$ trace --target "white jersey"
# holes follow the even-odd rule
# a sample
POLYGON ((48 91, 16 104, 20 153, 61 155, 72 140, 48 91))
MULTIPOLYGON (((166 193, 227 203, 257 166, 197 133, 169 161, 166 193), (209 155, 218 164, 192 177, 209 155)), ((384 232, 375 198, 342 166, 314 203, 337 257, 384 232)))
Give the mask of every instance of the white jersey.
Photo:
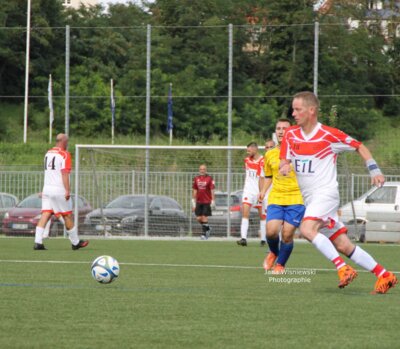
POLYGON ((244 159, 245 165, 246 175, 244 188, 244 192, 253 194, 257 195, 260 191, 259 186, 259 182, 260 176, 264 177, 264 157, 260 156, 257 160, 247 157, 244 159))
POLYGON ((62 173, 71 173, 71 157, 69 152, 57 147, 53 147, 46 154, 44 160, 44 165, 45 177, 44 182, 43 193, 48 195, 65 194, 65 189, 62 178, 62 173))
POLYGON ((304 198, 318 192, 338 192, 337 171, 336 165, 338 153, 346 151, 353 151, 359 148, 361 143, 355 140, 343 132, 335 128, 329 127, 318 123, 314 129, 310 134, 306 135, 303 131, 300 126, 293 126, 287 129, 281 147, 280 158, 291 160, 298 182, 301 191, 304 198))

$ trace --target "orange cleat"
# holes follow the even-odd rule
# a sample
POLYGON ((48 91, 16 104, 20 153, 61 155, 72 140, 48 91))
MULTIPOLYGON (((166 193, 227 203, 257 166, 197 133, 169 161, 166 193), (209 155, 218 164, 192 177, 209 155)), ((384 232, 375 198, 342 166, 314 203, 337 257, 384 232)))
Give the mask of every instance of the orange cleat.
POLYGON ((374 290, 370 293, 375 294, 386 294, 389 289, 394 287, 398 282, 397 278, 392 272, 388 272, 388 276, 387 274, 385 278, 383 275, 378 278, 375 284, 374 290))
POLYGON ((272 272, 272 274, 284 274, 285 272, 285 268, 284 266, 280 264, 276 264, 273 269, 272 272))
POLYGON ((339 288, 343 288, 350 284, 357 276, 358 275, 356 271, 350 266, 349 265, 345 265, 338 270, 338 274, 340 281, 338 285, 339 288))
POLYGON ((277 258, 277 257, 273 252, 269 252, 265 258, 263 264, 263 268, 264 266, 265 271, 271 270, 272 269, 277 258))

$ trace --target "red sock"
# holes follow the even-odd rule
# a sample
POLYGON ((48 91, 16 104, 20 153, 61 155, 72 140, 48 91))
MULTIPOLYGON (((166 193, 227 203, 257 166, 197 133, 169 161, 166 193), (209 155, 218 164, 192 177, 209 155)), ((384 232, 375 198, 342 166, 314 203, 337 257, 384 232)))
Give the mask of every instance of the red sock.
POLYGON ((372 271, 372 274, 373 272, 378 279, 381 276, 385 277, 389 274, 384 267, 379 264, 378 263, 372 271))
POLYGON ((342 257, 339 256, 335 258, 332 261, 335 265, 337 269, 339 269, 344 266, 346 265, 346 264, 342 257))

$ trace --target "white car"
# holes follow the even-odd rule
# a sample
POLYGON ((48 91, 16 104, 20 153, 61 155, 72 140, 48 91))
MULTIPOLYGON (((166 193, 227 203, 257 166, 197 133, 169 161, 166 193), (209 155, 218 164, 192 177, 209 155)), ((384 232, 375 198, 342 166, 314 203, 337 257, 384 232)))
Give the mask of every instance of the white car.
POLYGON ((367 221, 367 212, 372 211, 372 212, 393 213, 400 212, 400 182, 386 182, 381 188, 374 187, 357 199, 353 201, 354 211, 350 202, 341 207, 339 211, 339 214, 342 221, 349 229, 349 234, 350 236, 358 230, 357 234, 360 240, 363 241, 365 233, 365 224, 367 221))

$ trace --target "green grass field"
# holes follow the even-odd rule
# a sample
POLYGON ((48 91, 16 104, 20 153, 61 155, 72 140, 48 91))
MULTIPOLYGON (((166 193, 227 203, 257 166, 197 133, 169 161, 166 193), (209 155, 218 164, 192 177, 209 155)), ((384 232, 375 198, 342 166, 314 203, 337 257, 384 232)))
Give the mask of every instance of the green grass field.
MULTIPOLYGON (((370 295, 376 278, 368 273, 361 272, 353 284, 342 290, 337 288, 337 276, 331 265, 309 244, 297 243, 287 268, 311 268, 311 275, 289 274, 281 276, 265 275, 261 266, 265 251, 255 241, 246 248, 236 246, 235 242, 93 240, 87 249, 72 251, 68 240, 55 239, 45 242, 49 251, 32 251, 33 239, 20 239, 1 238, 0 243, 0 311, 2 318, 0 324, 0 348, 268 348, 310 347, 319 348, 392 348, 400 346, 396 333, 400 311, 400 286, 385 295, 370 295), (113 255, 120 263, 121 271, 119 279, 108 285, 97 284, 91 277, 90 266, 95 257, 104 254, 113 255), (287 282, 276 282, 281 277, 287 282)), ((399 272, 399 245, 362 245, 388 268, 399 272)))

